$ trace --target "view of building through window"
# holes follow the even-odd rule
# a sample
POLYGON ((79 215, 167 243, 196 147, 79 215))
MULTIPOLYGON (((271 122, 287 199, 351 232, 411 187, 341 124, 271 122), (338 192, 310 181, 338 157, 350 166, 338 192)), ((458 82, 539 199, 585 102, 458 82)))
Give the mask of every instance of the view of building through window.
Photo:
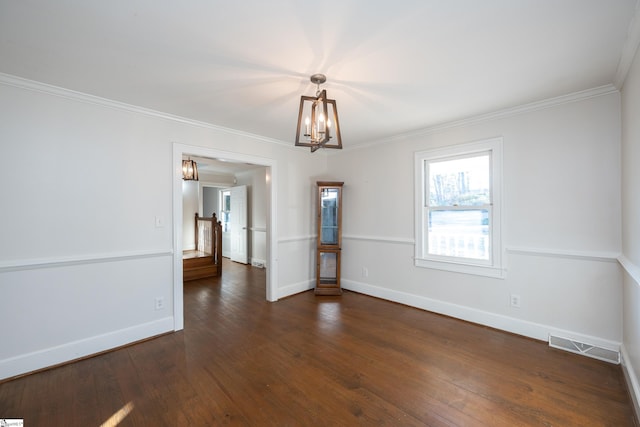
POLYGON ((419 151, 414 154, 415 167, 415 266, 501 278, 505 276, 502 264, 502 137, 419 151))
POLYGON ((442 160, 426 161, 428 182, 427 195, 428 205, 426 210, 427 232, 427 253, 431 255, 459 257, 489 261, 491 252, 490 220, 491 210, 491 194, 490 153, 483 153, 474 156, 442 160))

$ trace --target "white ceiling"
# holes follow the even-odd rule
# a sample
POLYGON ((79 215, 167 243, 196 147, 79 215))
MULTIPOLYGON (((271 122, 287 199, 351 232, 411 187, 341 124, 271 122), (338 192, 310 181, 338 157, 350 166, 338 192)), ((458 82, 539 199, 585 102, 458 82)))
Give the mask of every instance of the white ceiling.
POLYGON ((313 95, 316 87, 308 81, 312 73, 325 73, 328 79, 323 88, 337 101, 344 147, 362 144, 458 119, 614 83, 638 0, 328 0, 317 2, 297 0, 174 0, 0 0, 0 72, 6 73, 94 95, 255 134, 293 144, 300 94, 313 95))

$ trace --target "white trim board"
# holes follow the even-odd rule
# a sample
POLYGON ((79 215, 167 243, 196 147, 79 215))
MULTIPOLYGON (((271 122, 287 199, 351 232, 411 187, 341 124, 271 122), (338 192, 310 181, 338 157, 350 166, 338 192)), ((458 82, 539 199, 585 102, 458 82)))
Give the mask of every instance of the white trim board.
POLYGON ((637 284, 640 284, 640 268, 632 262, 624 255, 620 255, 617 260, 624 269, 633 279, 637 284))
POLYGON ((309 241, 313 240, 317 238, 317 235, 306 235, 304 236, 293 236, 289 237, 281 238, 278 242, 282 244, 287 243, 297 242, 304 241, 309 241))
MULTIPOLYGON (((616 252, 577 251, 573 250, 568 250, 541 248, 522 247, 506 246, 504 251, 508 254, 528 256, 541 256, 555 258, 577 259, 589 261, 610 262, 619 262, 624 265, 632 265, 628 260, 616 252)), ((363 235, 343 235, 343 240, 372 242, 388 244, 414 245, 416 240, 412 238, 363 235)), ((638 273, 640 278, 640 267, 638 273)))
MULTIPOLYGON (((634 368, 631 362, 631 358, 624 341, 621 346, 621 363, 625 380, 632 400, 636 421, 640 419, 640 381, 634 368)), ((636 284, 631 286, 640 286, 640 268, 629 260, 626 256, 620 255, 618 262, 636 284)))
POLYGON ((550 334, 565 337, 576 341, 585 342, 614 351, 619 351, 621 343, 601 338, 565 330, 546 325, 523 320, 433 299, 426 297, 393 290, 346 279, 341 279, 342 288, 367 295, 403 304, 409 306, 497 329, 504 331, 547 342, 550 334))
POLYGON ((612 84, 605 85, 552 98, 533 102, 483 114, 473 116, 453 121, 437 124, 413 131, 402 133, 360 144, 348 146, 343 149, 346 151, 367 148, 377 145, 386 144, 405 140, 409 138, 432 134, 449 129, 459 128, 495 120, 501 119, 571 103, 611 94, 615 93, 619 93, 618 89, 612 84))
POLYGON ((217 125, 150 109, 104 98, 60 87, 47 84, 4 73, 0 73, 0 83, 5 85, 68 99, 118 110, 131 112, 144 115, 186 124, 203 128, 215 130, 276 144, 292 149, 297 149, 291 143, 267 137, 217 125))
MULTIPOLYGON (((626 77, 630 62, 625 58, 623 63, 619 64, 616 79, 616 85, 610 84, 548 99, 534 102, 462 119, 433 125, 421 129, 346 147, 343 150, 350 150, 366 148, 376 145, 403 140, 410 137, 430 134, 447 129, 466 126, 548 108, 560 105, 619 92, 616 86, 623 82, 618 82, 626 77)), ((298 148, 287 142, 242 131, 149 109, 72 90, 35 81, 4 73, 0 73, 0 84, 74 100, 124 111, 132 112, 209 129, 213 129, 231 134, 238 135, 280 145, 293 150, 298 148)), ((631 38, 639 36, 640 30, 634 30, 631 38)), ((328 152, 324 155, 338 154, 328 152)))
POLYGON ((640 43, 640 24, 638 14, 640 10, 640 0, 636 0, 635 12, 627 30, 627 36, 624 43, 621 56, 617 66, 614 82, 615 87, 620 90, 623 86, 634 59, 640 43))
POLYGON ((640 383, 633 367, 630 363, 630 358, 624 342, 621 347, 620 356, 621 354, 621 364, 625 380, 633 405, 636 420, 640 419, 640 383))
POLYGON ((619 254, 614 252, 575 251, 571 250, 547 249, 538 248, 516 247, 506 247, 506 253, 529 256, 539 256, 555 258, 577 259, 589 261, 608 262, 616 262, 618 258, 619 254))
POLYGON ((411 245, 415 245, 415 238, 388 237, 378 236, 356 235, 342 235, 343 240, 366 241, 372 242, 394 244, 411 245))
POLYGON ((284 286, 278 288, 278 298, 283 298, 287 297, 303 292, 311 290, 315 288, 315 279, 311 279, 303 281, 284 286))
POLYGON ((124 252, 119 252, 103 254, 81 255, 66 257, 8 261, 0 263, 0 273, 11 271, 20 271, 44 268, 48 268, 86 264, 91 264, 129 260, 169 256, 173 254, 173 250, 166 250, 132 251, 124 252))
POLYGON ((161 319, 80 340, 22 355, 0 360, 0 379, 5 379, 76 360, 127 345, 172 331, 174 322, 172 317, 166 317, 161 319))

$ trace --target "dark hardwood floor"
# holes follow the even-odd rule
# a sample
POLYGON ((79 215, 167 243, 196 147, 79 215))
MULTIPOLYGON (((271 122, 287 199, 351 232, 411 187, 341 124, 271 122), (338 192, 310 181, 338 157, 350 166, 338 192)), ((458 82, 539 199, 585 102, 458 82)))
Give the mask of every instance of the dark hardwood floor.
POLYGON ((25 427, 48 426, 100 426, 110 419, 122 426, 354 426, 634 426, 632 410, 620 367, 550 348, 546 344, 347 291, 339 297, 316 296, 310 291, 272 303, 265 302, 265 271, 225 261, 221 278, 203 279, 185 283, 185 329, 95 357, 0 384, 0 418, 25 418, 25 427))

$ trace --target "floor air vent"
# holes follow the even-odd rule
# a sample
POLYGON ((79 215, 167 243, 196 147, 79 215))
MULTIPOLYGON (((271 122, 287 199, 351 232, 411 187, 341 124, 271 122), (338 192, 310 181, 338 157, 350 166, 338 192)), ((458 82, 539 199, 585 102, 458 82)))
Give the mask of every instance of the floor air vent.
POLYGON ((607 349, 593 345, 556 336, 550 335, 549 338, 549 344, 551 347, 560 349, 579 354, 597 359, 616 364, 620 364, 620 352, 608 349, 607 349))

